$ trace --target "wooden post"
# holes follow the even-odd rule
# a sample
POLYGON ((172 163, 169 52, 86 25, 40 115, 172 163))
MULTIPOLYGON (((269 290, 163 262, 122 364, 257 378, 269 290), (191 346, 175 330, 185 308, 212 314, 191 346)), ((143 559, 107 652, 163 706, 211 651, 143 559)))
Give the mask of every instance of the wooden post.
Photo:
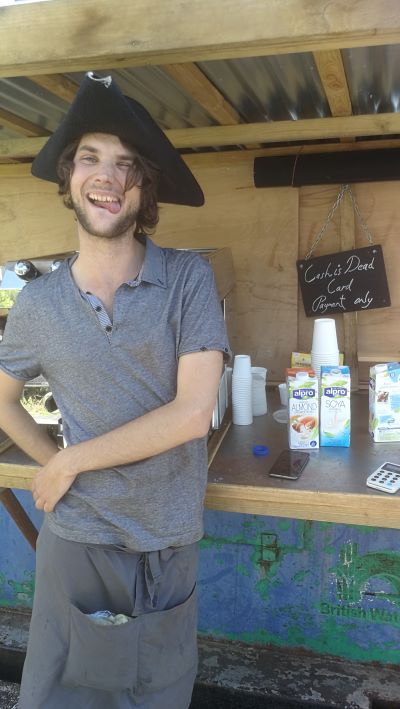
POLYGON ((0 488, 0 500, 18 527, 25 537, 32 548, 36 551, 36 543, 38 535, 38 532, 27 514, 11 489, 4 488, 0 488))
MULTIPOLYGON (((348 365, 351 369, 351 389, 354 391, 359 389, 358 354, 357 331, 357 312, 343 313, 344 343, 344 363, 348 365)), ((342 251, 354 249, 356 245, 355 240, 355 218, 353 204, 348 193, 345 194, 340 204, 340 239, 342 251)))

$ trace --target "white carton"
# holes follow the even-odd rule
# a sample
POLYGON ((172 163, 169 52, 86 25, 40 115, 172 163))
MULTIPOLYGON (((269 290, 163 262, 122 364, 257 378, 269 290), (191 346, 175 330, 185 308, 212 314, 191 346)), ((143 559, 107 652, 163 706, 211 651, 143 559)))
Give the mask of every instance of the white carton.
POLYGON ((385 442, 400 441, 400 363, 396 362, 378 364, 370 368, 369 393, 369 431, 376 442, 385 442))
POLYGON ((319 448, 319 410, 318 381, 313 370, 302 368, 304 369, 291 368, 286 371, 288 396, 288 429, 289 447, 293 449, 319 448))
POLYGON ((335 366, 321 365, 321 389, 320 394, 321 398, 320 411, 320 446, 333 446, 348 447, 350 444, 350 427, 351 419, 350 396, 350 371, 348 366, 335 366))

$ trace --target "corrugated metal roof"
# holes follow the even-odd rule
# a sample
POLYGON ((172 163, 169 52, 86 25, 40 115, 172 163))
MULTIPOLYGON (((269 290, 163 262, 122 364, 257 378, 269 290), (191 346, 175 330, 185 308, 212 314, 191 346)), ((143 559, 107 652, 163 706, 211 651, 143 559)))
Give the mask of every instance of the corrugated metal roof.
POLYGON ((365 114, 398 112, 400 107, 400 46, 396 45, 383 46, 342 50, 342 56, 347 78, 352 106, 354 114, 365 114))
POLYGON ((27 78, 23 77, 16 77, 18 78, 0 79, 0 107, 51 132, 57 127, 68 107, 67 103, 53 94, 38 86, 27 78))
MULTIPOLYGON (((283 55, 201 62, 197 65, 200 69, 238 114, 241 122, 248 123, 330 117, 330 110, 312 53, 283 55)), ((108 72, 102 69, 101 75, 112 74, 124 92, 140 101, 163 129, 213 126, 217 122, 190 94, 161 67, 147 66, 108 72)), ((354 114, 368 114, 399 111, 400 93, 400 45, 341 50, 354 114)), ((68 106, 67 102, 37 85, 27 77, 0 79, 0 107, 48 131, 54 131, 68 106)), ((9 126, 0 130, 0 140, 18 136, 18 131, 13 131, 9 126)), ((82 72, 65 75, 77 84, 82 80, 82 72)))
POLYGON ((200 68, 225 97, 236 108, 245 123, 322 117, 330 114, 329 108, 313 58, 309 52, 301 54, 238 59, 222 61, 211 61, 199 63, 200 68))

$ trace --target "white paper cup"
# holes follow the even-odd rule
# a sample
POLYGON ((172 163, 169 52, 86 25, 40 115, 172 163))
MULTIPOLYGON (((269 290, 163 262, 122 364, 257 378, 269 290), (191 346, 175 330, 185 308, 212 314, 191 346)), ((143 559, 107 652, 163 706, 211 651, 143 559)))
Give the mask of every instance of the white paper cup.
POLYGON ((253 422, 252 403, 252 391, 250 386, 247 392, 237 393, 233 387, 232 392, 232 418, 233 424, 240 425, 249 425, 253 422))
POLYGON ((288 404, 288 397, 287 386, 286 382, 285 382, 278 385, 281 404, 283 406, 287 406, 288 404))
POLYGON ((234 425, 250 425, 254 422, 253 421, 252 413, 247 412, 247 413, 242 412, 238 412, 233 409, 233 414, 232 421, 234 425))
POLYGON ((315 362, 321 364, 326 364, 339 365, 339 350, 334 350, 336 351, 332 351, 324 353, 319 353, 311 352, 311 363, 315 362))
POLYGON ((335 351, 322 354, 311 352, 311 363, 326 364, 339 365, 339 359, 340 355, 338 350, 335 351))
POLYGON ((242 393, 246 394, 250 389, 251 392, 252 388, 252 380, 250 379, 242 379, 236 380, 238 379, 233 379, 232 384, 232 393, 234 390, 236 394, 242 393))
POLYGON ((338 346, 335 320, 332 318, 322 318, 314 320, 314 324, 313 337, 311 351, 315 353, 330 353, 338 350, 338 346))
POLYGON ((236 355, 234 359, 234 364, 233 368, 232 377, 241 376, 241 377, 246 376, 251 379, 251 359, 249 355, 236 355))
POLYGON ((247 425, 251 424, 253 420, 252 405, 252 378, 250 357, 246 355, 235 357, 234 367, 232 374, 232 420, 235 425, 247 425))
POLYGON ((321 368, 322 365, 335 366, 339 366, 339 359, 340 355, 338 349, 334 352, 322 354, 311 352, 311 364, 312 368, 315 372, 316 376, 319 377, 321 368))

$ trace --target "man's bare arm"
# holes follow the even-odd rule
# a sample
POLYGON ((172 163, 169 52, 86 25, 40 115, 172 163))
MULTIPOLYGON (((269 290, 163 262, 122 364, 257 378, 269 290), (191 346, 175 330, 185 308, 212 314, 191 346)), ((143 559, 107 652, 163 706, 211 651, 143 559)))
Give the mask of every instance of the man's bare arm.
POLYGON ((15 443, 31 457, 41 465, 45 465, 58 451, 57 445, 47 434, 43 427, 37 424, 22 405, 20 400, 25 382, 16 379, 8 375, 0 369, 0 426, 15 443))
POLYGON ((96 438, 62 449, 37 475, 32 487, 36 506, 47 511, 51 511, 70 486, 77 475, 86 472, 135 462, 161 453, 193 439, 202 437, 208 433, 212 412, 215 404, 222 368, 222 353, 217 351, 208 351, 184 355, 180 358, 178 368, 177 393, 174 400, 130 422, 96 438))

